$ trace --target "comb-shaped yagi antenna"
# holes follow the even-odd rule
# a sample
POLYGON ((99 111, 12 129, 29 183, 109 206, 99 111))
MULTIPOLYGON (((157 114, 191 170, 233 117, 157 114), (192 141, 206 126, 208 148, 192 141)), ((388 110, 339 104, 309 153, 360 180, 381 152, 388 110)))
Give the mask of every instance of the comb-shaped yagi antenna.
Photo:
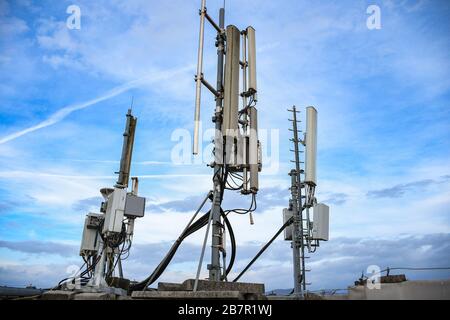
POLYGON ((315 186, 316 184, 316 168, 317 146, 317 110, 311 106, 306 108, 306 127, 305 150, 306 148, 305 156, 306 160, 305 167, 305 183, 315 186))
POLYGON ((201 92, 201 81, 203 76, 202 72, 203 64, 203 57, 204 35, 204 26, 206 10, 206 0, 202 0, 201 4, 200 15, 200 25, 199 40, 198 57, 197 72, 195 80, 196 82, 196 96, 195 105, 194 126, 193 149, 193 154, 196 155, 198 154, 199 126, 200 124, 200 114, 201 92))

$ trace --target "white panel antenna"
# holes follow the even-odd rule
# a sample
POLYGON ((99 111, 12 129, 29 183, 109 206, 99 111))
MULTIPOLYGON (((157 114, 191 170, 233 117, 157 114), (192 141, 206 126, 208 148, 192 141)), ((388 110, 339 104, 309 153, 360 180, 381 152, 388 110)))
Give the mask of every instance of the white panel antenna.
POLYGON ((316 169, 317 147, 317 110, 311 106, 306 108, 306 133, 305 140, 306 148, 305 152, 306 157, 305 166, 305 183, 314 186, 316 185, 316 169))
POLYGON ((229 25, 226 30, 227 44, 226 49, 225 74, 223 100, 223 117, 222 132, 224 136, 231 137, 237 137, 238 125, 239 92, 240 43, 240 32, 238 28, 232 25, 229 25))
POLYGON ((257 95, 256 97, 257 89, 256 64, 256 47, 255 30, 253 27, 249 26, 246 31, 248 47, 248 79, 249 77, 248 86, 248 90, 249 94, 253 95, 253 99, 257 102, 257 95))

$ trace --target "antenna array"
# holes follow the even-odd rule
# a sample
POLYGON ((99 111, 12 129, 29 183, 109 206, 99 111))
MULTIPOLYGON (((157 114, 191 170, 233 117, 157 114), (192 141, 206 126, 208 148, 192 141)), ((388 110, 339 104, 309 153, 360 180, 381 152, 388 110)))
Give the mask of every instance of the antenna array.
MULTIPOLYGON (((261 169, 261 154, 258 136, 256 103, 257 99, 256 64, 255 31, 253 27, 249 27, 242 31, 233 25, 225 26, 225 8, 220 8, 218 25, 207 12, 206 0, 202 0, 200 11, 200 27, 197 72, 195 77, 196 85, 196 97, 195 102, 194 125, 193 154, 198 154, 201 101, 201 89, 203 84, 215 97, 216 105, 213 118, 215 125, 214 152, 214 161, 209 165, 214 169, 213 178, 212 203, 209 221, 212 225, 212 239, 211 262, 208 266, 209 272, 209 280, 220 281, 225 278, 225 246, 223 222, 221 216, 222 210, 221 206, 225 189, 240 190, 242 194, 251 194, 253 198, 252 203, 259 188, 258 175, 261 169), (215 89, 205 78, 203 72, 203 56, 205 20, 217 31, 216 41, 217 53, 217 79, 215 89), (235 178, 242 181, 242 185, 231 187, 227 177, 235 178), (242 92, 239 91, 240 76, 242 76, 242 92), (223 258, 223 266, 220 257, 221 253, 223 258), (243 103, 240 109, 240 98, 243 103)), ((197 273, 197 284, 209 229, 209 222, 197 273)), ((248 210, 252 224, 251 210, 248 210)))
POLYGON ((306 286, 310 284, 306 282, 306 274, 308 271, 305 266, 305 259, 310 258, 304 255, 306 250, 310 253, 313 253, 319 245, 319 240, 328 240, 328 230, 329 208, 323 204, 318 204, 315 197, 316 177, 317 130, 317 110, 313 107, 308 107, 306 114, 306 132, 302 141, 299 137, 298 123, 301 123, 297 118, 298 111, 295 106, 288 111, 292 113, 292 119, 288 120, 292 122, 292 126, 289 130, 293 132, 293 138, 289 139, 294 144, 294 149, 289 150, 294 153, 294 160, 290 160, 295 164, 295 168, 291 170, 289 174, 291 178, 291 198, 289 202, 289 208, 283 209, 283 218, 285 223, 291 219, 293 224, 285 229, 285 240, 290 240, 293 253, 294 295, 301 299, 306 291, 306 286), (304 163, 300 159, 300 154, 304 152, 300 147, 305 147, 305 171, 300 167, 304 163), (309 210, 312 206, 314 210, 314 218, 311 222, 309 210), (304 196, 302 190, 304 190, 304 196))

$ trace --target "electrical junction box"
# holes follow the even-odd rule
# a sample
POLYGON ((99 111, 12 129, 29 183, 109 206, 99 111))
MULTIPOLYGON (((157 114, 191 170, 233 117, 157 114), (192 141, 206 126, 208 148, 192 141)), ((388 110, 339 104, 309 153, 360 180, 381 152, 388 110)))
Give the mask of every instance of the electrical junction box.
POLYGON ((80 256, 89 256, 93 255, 97 253, 100 241, 99 226, 101 225, 101 221, 105 218, 103 214, 89 213, 86 217, 83 232, 80 250, 80 256))
POLYGON ((132 218, 143 217, 145 213, 145 201, 146 201, 145 197, 140 197, 135 195, 131 193, 128 193, 126 197, 125 210, 124 215, 129 218, 132 218))
POLYGON ((313 207, 313 225, 312 238, 315 240, 320 240, 329 241, 329 208, 326 204, 319 203, 313 207))
MULTIPOLYGON (((292 240, 293 232, 293 224, 291 224, 285 228, 284 231, 284 240, 288 241, 292 240)), ((283 224, 287 222, 293 215, 293 211, 286 208, 284 209, 283 210, 283 224)))
POLYGON ((120 233, 122 230, 122 225, 124 216, 125 206, 127 195, 126 189, 119 188, 115 187, 113 192, 109 195, 106 208, 105 219, 102 232, 105 233, 120 233))

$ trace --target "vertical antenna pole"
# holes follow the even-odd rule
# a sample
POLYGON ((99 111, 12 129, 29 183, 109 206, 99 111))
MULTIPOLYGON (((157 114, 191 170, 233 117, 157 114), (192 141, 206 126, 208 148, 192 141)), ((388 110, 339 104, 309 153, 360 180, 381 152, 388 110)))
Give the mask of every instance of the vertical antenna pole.
POLYGON ((297 123, 297 114, 296 107, 293 105, 293 123, 295 162, 296 167, 295 170, 291 171, 292 181, 292 186, 295 192, 295 194, 293 191, 294 221, 293 239, 292 244, 294 260, 294 293, 297 297, 301 297, 306 289, 304 253, 303 217, 302 191, 300 162, 299 155, 299 143, 297 123))
POLYGON ((194 127, 193 150, 193 154, 196 155, 198 154, 199 126, 200 124, 200 114, 201 92, 201 82, 203 75, 202 76, 203 56, 204 34, 204 27, 206 8, 206 0, 202 0, 200 14, 200 27, 199 40, 198 57, 197 72, 195 80, 196 80, 196 95, 195 106, 194 127))
POLYGON ((139 181, 138 177, 133 177, 131 178, 132 180, 132 192, 136 197, 138 194, 139 181))
POLYGON ((212 238, 211 259, 211 263, 208 267, 209 271, 209 280, 214 281, 221 281, 220 254, 220 248, 222 244, 221 202, 223 193, 222 184, 223 175, 221 172, 224 164, 223 157, 223 145, 222 122, 222 116, 223 112, 222 107, 223 79, 225 46, 224 32, 225 20, 225 9, 221 8, 219 12, 219 27, 221 30, 217 36, 218 57, 217 72, 217 92, 221 93, 216 99, 215 124, 215 141, 214 146, 216 155, 216 159, 214 167, 214 176, 213 180, 214 186, 213 192, 212 215, 212 238))
POLYGON ((299 193, 298 195, 297 180, 295 170, 291 170, 289 174, 291 177, 291 184, 292 206, 294 221, 292 236, 292 240, 293 260, 294 282, 294 295, 298 298, 300 298, 302 289, 301 288, 301 272, 300 257, 300 253, 298 245, 298 199, 299 193))
POLYGON ((195 280, 194 285, 193 291, 196 292, 198 287, 198 283, 200 275, 201 269, 203 263, 203 259, 206 247, 208 237, 211 223, 212 217, 213 216, 212 212, 210 212, 208 220, 208 222, 206 230, 201 253, 198 266, 195 280))

